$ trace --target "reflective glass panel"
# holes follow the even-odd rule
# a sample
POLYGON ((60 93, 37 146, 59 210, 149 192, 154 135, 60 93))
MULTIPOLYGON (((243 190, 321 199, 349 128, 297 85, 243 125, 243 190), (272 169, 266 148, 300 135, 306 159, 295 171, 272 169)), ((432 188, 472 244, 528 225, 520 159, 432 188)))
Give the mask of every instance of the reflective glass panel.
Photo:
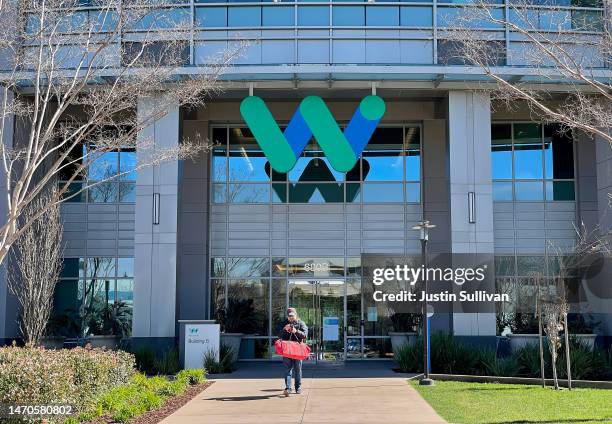
POLYGON ((268 338, 255 338, 243 337, 241 340, 240 348, 238 356, 239 359, 269 359, 271 351, 270 348, 270 342, 268 338))
POLYGON ((368 6, 366 9, 366 25, 371 26, 399 26, 399 7, 395 6, 368 6))
POLYGON ((267 160, 255 140, 250 130, 246 128, 230 128, 229 143, 229 177, 231 181, 268 181, 270 178, 266 172, 266 166, 267 160))
POLYGON ((511 124, 495 124, 491 126, 492 142, 492 157, 491 155, 492 175, 492 179, 512 179, 512 143, 511 124))
POLYGON ((363 183, 363 203, 400 203, 404 201, 403 194, 403 184, 399 183, 395 184, 381 184, 369 183, 371 184, 363 183))
POLYGON ((575 192, 574 181, 546 181, 546 200, 553 201, 571 201, 575 200, 575 192))
POLYGON ((272 336, 275 336, 279 334, 286 319, 286 311, 287 307, 286 300, 286 279, 272 279, 272 291, 271 295, 272 307, 271 314, 272 312, 272 336))
POLYGON ((365 26, 365 7, 361 6, 334 6, 332 7, 333 24, 335 26, 365 26))
POLYGON ((344 190, 343 183, 298 183, 294 184, 289 184, 289 203, 342 203, 344 200, 344 190))
POLYGON ((542 181, 532 182, 517 181, 515 184, 515 192, 516 200, 533 201, 539 200, 543 200, 543 185, 542 181))
POLYGON ((117 276, 121 278, 130 277, 134 277, 134 258, 118 258, 117 276))
POLYGON ((269 302, 268 279, 243 279, 239 280, 227 280, 227 307, 222 324, 226 332, 241 332, 247 334, 264 335, 268 335, 269 313, 269 302))
POLYGON ((229 203, 270 203, 270 184, 259 184, 237 183, 235 184, 229 184, 229 203))
POLYGON ((135 203, 136 199, 135 195, 136 193, 135 187, 136 187, 135 183, 118 183, 118 201, 122 203, 135 203))
POLYGON ((325 6, 298 6, 298 26, 329 26, 329 7, 325 6))
POLYGON ((86 275, 89 277, 99 278, 102 277, 115 277, 116 262, 115 258, 96 257, 94 258, 87 258, 86 269, 86 275))
POLYGON ((226 202, 227 194, 227 189, 226 191, 227 186, 224 184, 213 184, 212 189, 212 193, 213 203, 224 203, 226 202))
POLYGON ((369 171, 367 175, 363 177, 365 181, 402 181, 404 173, 404 163, 402 154, 403 144, 403 128, 383 128, 376 129, 362 155, 363 159, 369 163, 369 171))
POLYGON ((89 180, 94 180, 96 181, 108 179, 118 174, 119 166, 118 160, 119 156, 119 152, 105 152, 101 154, 96 154, 95 150, 88 152, 92 156, 87 159, 93 161, 88 168, 88 176, 89 180))
POLYGON ((230 277, 258 277, 269 276, 270 270, 270 265, 269 258, 247 258, 235 257, 227 259, 227 275, 230 277))
POLYGON ((361 335, 361 281, 358 279, 348 279, 346 283, 347 284, 346 288, 347 292, 346 294, 347 312, 347 336, 356 336, 361 335))
POLYGON ((493 201, 513 201, 512 186, 512 182, 508 181, 509 182, 505 182, 493 181, 493 201))
POLYGON ((294 26, 294 7, 272 6, 273 7, 264 6, 262 9, 262 18, 264 26, 294 26))
POLYGON ((116 203, 119 198, 119 185, 113 182, 107 182, 103 183, 99 183, 92 186, 88 189, 89 197, 88 195, 89 202, 96 203, 116 203))
POLYGON ((119 171, 121 174, 120 179, 124 181, 136 181, 136 174, 137 158, 135 149, 124 149, 119 152, 119 171))
POLYGON ((544 142, 545 174, 545 178, 550 179, 574 179, 574 170, 573 151, 572 138, 570 130, 564 130, 558 126, 552 125, 546 125, 544 129, 545 135, 544 142))
POLYGON ((227 7, 196 7, 195 10, 195 25, 198 27, 227 27, 227 7))
POLYGON ((406 181, 420 181, 421 177, 421 163, 420 140, 420 127, 407 127, 405 130, 405 169, 406 167, 405 175, 406 181))
POLYGON ((220 258, 216 257, 218 258, 212 258, 211 261, 211 276, 214 277, 222 277, 226 276, 225 258, 220 258))
POLYGON ((346 183, 346 202, 349 203, 359 203, 361 200, 361 185, 358 183, 346 183))
POLYGON ((420 196, 420 183, 406 183, 406 202, 411 203, 418 203, 421 201, 420 196))
POLYGON ((517 179, 541 179, 543 176, 543 154, 541 132, 541 126, 538 124, 514 124, 514 177, 517 179))
POLYGON ((246 27, 261 26, 261 7, 228 7, 228 27, 246 27))
POLYGON ((328 277, 335 276, 340 277, 344 275, 344 258, 289 258, 289 262, 288 275, 291 277, 328 277))
POLYGON ((417 27, 431 27, 433 24, 433 13, 431 7, 413 6, 409 7, 401 7, 400 16, 400 26, 417 27))

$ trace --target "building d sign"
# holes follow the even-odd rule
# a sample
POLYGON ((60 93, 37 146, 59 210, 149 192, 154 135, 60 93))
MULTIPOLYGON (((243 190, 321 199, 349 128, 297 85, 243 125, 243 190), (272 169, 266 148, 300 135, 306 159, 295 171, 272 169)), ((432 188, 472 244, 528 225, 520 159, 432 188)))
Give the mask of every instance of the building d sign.
POLYGON ((202 368, 205 354, 208 352, 214 352, 217 361, 219 361, 220 339, 220 325, 212 322, 206 322, 188 321, 183 323, 184 331, 183 335, 184 345, 184 369, 202 368))

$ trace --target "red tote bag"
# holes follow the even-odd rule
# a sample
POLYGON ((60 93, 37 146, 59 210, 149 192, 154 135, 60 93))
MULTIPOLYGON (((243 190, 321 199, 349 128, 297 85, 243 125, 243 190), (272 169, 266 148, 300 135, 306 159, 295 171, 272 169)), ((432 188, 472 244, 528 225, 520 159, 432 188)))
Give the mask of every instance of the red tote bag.
POLYGON ((277 354, 288 358, 300 360, 304 360, 308 358, 310 354, 311 350, 309 346, 305 343, 301 343, 296 341, 290 341, 278 339, 275 343, 275 349, 277 354))

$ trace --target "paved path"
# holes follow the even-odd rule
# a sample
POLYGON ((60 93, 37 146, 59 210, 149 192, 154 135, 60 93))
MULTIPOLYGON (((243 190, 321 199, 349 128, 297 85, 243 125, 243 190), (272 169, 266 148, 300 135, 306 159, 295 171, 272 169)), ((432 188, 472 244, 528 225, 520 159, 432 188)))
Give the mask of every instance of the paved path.
POLYGON ((305 367, 301 395, 293 395, 286 399, 280 395, 283 387, 282 363, 262 364, 251 363, 242 366, 237 372, 216 378, 215 383, 161 423, 166 424, 207 423, 247 423, 251 424, 292 423, 312 424, 329 423, 373 424, 418 423, 441 423, 445 422, 418 394, 406 381, 407 375, 393 372, 388 364, 352 364, 333 366, 305 367))

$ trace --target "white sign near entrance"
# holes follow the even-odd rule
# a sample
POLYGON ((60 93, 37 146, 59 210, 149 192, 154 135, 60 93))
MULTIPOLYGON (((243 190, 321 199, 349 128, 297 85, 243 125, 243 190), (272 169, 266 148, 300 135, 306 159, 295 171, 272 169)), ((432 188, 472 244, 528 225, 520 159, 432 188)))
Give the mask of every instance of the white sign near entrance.
POLYGON ((185 327, 184 341, 185 369, 202 368, 204 355, 207 351, 214 351, 216 356, 216 360, 219 361, 220 336, 220 324, 186 324, 185 327))
POLYGON ((323 341, 339 341, 339 317, 323 317, 323 341))

